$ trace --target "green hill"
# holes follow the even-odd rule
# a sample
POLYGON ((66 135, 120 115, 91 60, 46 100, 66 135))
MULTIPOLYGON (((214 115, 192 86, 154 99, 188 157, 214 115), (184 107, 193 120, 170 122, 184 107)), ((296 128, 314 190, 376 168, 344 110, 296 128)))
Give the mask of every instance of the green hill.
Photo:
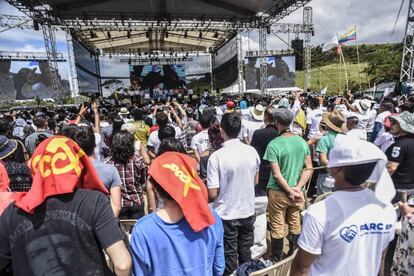
MULTIPOLYGON (((358 49, 359 51, 360 69, 359 71, 357 50, 356 46, 343 46, 342 48, 347 68, 349 89, 354 90, 365 90, 377 83, 392 81, 397 81, 399 77, 402 51, 402 44, 361 44, 358 49)), ((339 57, 334 49, 327 52, 322 52, 322 46, 312 47, 312 88, 317 91, 328 85, 328 92, 332 93, 345 90, 345 74, 343 66, 341 71, 339 68, 339 57)), ((304 71, 296 71, 296 86, 300 87, 304 86, 304 71)))
MULTIPOLYGON (((326 86, 328 87, 328 92, 333 93, 339 91, 343 91, 346 87, 345 76, 345 72, 343 66, 341 72, 339 67, 339 63, 321 66, 320 69, 312 67, 311 78, 311 86, 314 90, 318 91, 322 89, 326 86)), ((354 85, 358 85, 360 80, 363 87, 369 86, 368 83, 367 74, 363 71, 368 67, 368 63, 361 63, 360 66, 361 71, 359 75, 358 74, 359 68, 358 64, 347 64, 346 66, 348 78, 348 84, 351 89, 354 85)), ((304 87, 304 71, 296 71, 296 78, 295 82, 297 87, 304 87)))

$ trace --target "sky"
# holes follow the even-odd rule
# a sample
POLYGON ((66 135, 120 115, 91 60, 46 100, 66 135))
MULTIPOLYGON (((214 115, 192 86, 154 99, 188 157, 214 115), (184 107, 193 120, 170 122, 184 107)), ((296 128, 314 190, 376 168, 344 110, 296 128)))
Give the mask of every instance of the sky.
MULTIPOLYGON (((352 26, 356 25, 359 44, 390 43, 402 42, 409 0, 405 2, 401 14, 398 19, 394 34, 391 36, 400 5, 402 0, 313 0, 307 5, 313 7, 313 21, 315 28, 315 35, 312 39, 312 44, 316 46, 328 41, 336 34, 340 35, 349 30, 352 26)), ((0 51, 27 51, 44 52, 43 36, 41 31, 14 29, 0 33, 0 51)), ((106 58, 101 59, 101 75, 125 77, 129 76, 127 64, 122 64, 115 58, 110 59, 106 58)), ((186 64, 187 74, 205 73, 209 71, 209 62, 207 57, 193 57, 197 61, 186 64)), ((243 40, 243 50, 258 50, 258 34, 253 32, 248 37, 245 33, 243 40)), ((267 49, 272 50, 286 49, 287 45, 274 35, 270 34, 267 39, 267 49)), ((67 59, 67 44, 64 32, 57 32, 57 48, 67 59)), ((22 15, 18 10, 3 0, 0 0, 0 14, 22 15)), ((302 23, 303 8, 295 12, 279 22, 302 23)), ((67 63, 59 63, 59 72, 64 78, 68 78, 69 68, 67 63)), ((26 66, 26 63, 15 63, 12 67, 12 72, 18 71, 20 66, 26 66)), ((283 40, 288 41, 295 38, 293 34, 289 35, 279 35, 283 40)))

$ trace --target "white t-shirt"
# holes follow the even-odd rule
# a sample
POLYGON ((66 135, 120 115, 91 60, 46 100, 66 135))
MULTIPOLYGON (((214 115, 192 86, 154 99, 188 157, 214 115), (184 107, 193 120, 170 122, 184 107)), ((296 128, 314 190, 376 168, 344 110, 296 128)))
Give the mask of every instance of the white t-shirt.
POLYGON ((388 132, 383 132, 375 139, 374 144, 381 148, 382 151, 384 152, 395 142, 394 137, 393 135, 388 132))
POLYGON ((379 122, 382 126, 378 133, 378 134, 377 138, 380 135, 385 131, 384 124, 386 118, 391 115, 391 112, 387 111, 385 111, 379 114, 378 115, 375 120, 375 123, 379 122))
POLYGON ((370 117, 369 113, 363 114, 356 112, 349 112, 347 118, 352 117, 350 116, 355 116, 357 117, 359 121, 357 127, 357 128, 367 130, 369 119, 370 121, 370 117))
POLYGON ((364 129, 360 129, 356 128, 351 130, 346 133, 349 136, 351 136, 355 138, 356 139, 365 140, 366 142, 367 138, 367 133, 364 129))
POLYGON ((385 205, 377 199, 373 191, 366 189, 358 192, 335 192, 322 201, 310 206, 307 210, 298 244, 304 250, 317 256, 310 268, 310 275, 326 276, 337 275, 377 275, 380 267, 382 253, 394 237, 396 214, 392 204, 385 205))
POLYGON ((212 154, 208 160, 207 171, 207 185, 208 189, 215 189, 219 187, 220 191, 212 206, 216 209, 218 215, 224 220, 240 219, 249 217, 255 215, 255 185, 254 181, 260 165, 260 157, 254 148, 248 145, 242 143, 237 139, 232 139, 223 143, 223 147, 212 154))
POLYGON ((320 135, 320 123, 322 119, 323 110, 322 112, 322 110, 318 108, 319 109, 310 110, 307 115, 306 118, 306 124, 311 126, 310 127, 308 137, 308 139, 312 138, 317 135, 320 135))
POLYGON ((376 119, 377 113, 378 112, 374 109, 372 109, 368 111, 366 115, 367 115, 368 119, 367 125, 367 129, 366 130, 368 133, 373 132, 374 127, 376 119))
POLYGON ((264 123, 263 121, 249 120, 242 120, 243 136, 244 137, 248 137, 250 142, 252 139, 253 135, 255 131, 264 127, 264 123))
MULTIPOLYGON (((154 148, 155 153, 157 153, 161 142, 158 136, 158 130, 156 130, 151 133, 148 139, 148 141, 147 145, 154 148)), ((182 132, 180 128, 176 126, 173 126, 175 130, 175 138, 178 139, 182 132)))
POLYGON ((206 130, 203 130, 199 133, 192 137, 191 143, 190 146, 193 150, 198 152, 200 154, 204 151, 206 151, 210 146, 208 133, 208 129, 204 129, 206 130))

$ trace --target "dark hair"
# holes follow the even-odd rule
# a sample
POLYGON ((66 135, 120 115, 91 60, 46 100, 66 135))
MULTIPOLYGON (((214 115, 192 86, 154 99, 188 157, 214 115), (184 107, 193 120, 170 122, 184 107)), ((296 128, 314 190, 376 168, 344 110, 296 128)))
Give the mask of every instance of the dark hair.
POLYGON ((90 127, 84 126, 80 126, 76 128, 73 140, 74 140, 87 155, 90 156, 94 154, 94 150, 96 146, 95 141, 95 136, 92 128, 90 127))
POLYGON ((135 121, 138 121, 143 120, 143 113, 141 109, 137 108, 135 108, 132 112, 133 117, 135 121))
POLYGON ((210 112, 203 112, 203 113, 200 118, 199 122, 203 128, 203 129, 207 129, 213 123, 215 119, 214 114, 213 114, 210 112))
POLYGON ((10 121, 7 119, 6 118, 2 118, 1 120, 0 118, 0 135, 4 135, 7 136, 10 130, 10 121))
POLYGON ((121 130, 113 136, 112 143, 111 151, 112 153, 112 158, 115 163, 124 164, 126 164, 129 159, 134 155, 134 142, 132 134, 125 130, 121 130))
POLYGON ((229 138, 237 138, 241 129, 241 119, 239 115, 234 113, 227 113, 223 115, 221 122, 221 127, 225 133, 226 133, 229 138))
POLYGON ((208 132, 209 142, 213 150, 217 150, 221 148, 224 141, 221 135, 220 130, 220 126, 218 123, 214 123, 209 127, 208 132))
POLYGON ((413 113, 414 111, 414 105, 410 102, 406 102, 408 103, 405 103, 399 106, 400 113, 404 112, 405 111, 409 111, 407 112, 413 113))
POLYGON ((161 186, 154 178, 150 177, 149 176, 149 180, 152 185, 156 191, 159 196, 164 199, 169 200, 173 200, 173 199, 161 186))
POLYGON ((153 126, 153 122, 151 117, 146 117, 144 121, 146 125, 149 125, 147 126, 151 127, 153 126))
POLYGON ((168 122, 168 117, 166 113, 162 111, 158 111, 160 112, 157 112, 155 118, 156 116, 156 121, 157 125, 161 128, 167 126, 168 122))
POLYGON ((167 138, 175 138, 175 131, 174 127, 170 126, 164 126, 166 127, 161 127, 158 131, 158 137, 160 141, 161 141, 167 138))
POLYGON ((344 171, 344 177, 345 181, 354 186, 360 185, 367 181, 371 174, 374 169, 377 162, 373 162, 369 163, 362 164, 347 166, 343 167, 344 171))
POLYGON ((74 124, 69 124, 71 125, 67 125, 63 126, 61 131, 61 135, 69 138, 73 140, 75 140, 75 134, 78 126, 74 124))
POLYGON ((163 139, 159 147, 157 155, 158 156, 166 152, 177 152, 181 153, 186 154, 186 151, 184 147, 180 141, 174 138, 165 138, 167 139, 163 139))
POLYGON ((311 109, 315 109, 315 108, 319 107, 320 103, 318 98, 314 97, 312 97, 311 99, 310 97, 309 104, 309 105, 311 109))
POLYGON ((113 136, 120 131, 122 126, 124 123, 123 119, 121 118, 116 118, 113 122, 112 136, 113 136))
POLYGON ((57 124, 56 120, 52 118, 51 118, 49 119, 48 120, 48 126, 50 130, 54 132, 56 128, 57 124))
POLYGON ((359 122, 359 118, 356 116, 351 116, 347 118, 347 123, 349 120, 352 124, 357 125, 359 122))
POLYGON ((38 115, 34 117, 33 121, 34 125, 38 128, 42 128, 46 127, 47 121, 47 117, 44 115, 38 115))
POLYGON ((388 111, 392 113, 393 111, 394 113, 394 106, 392 102, 393 101, 384 101, 381 105, 382 109, 388 111))
POLYGON ((264 112, 264 117, 266 121, 270 124, 275 124, 276 122, 276 120, 274 114, 274 107, 270 106, 266 108, 264 112))
POLYGON ((39 134, 36 139, 35 144, 35 148, 37 148, 42 142, 48 138, 49 137, 44 134, 39 134))

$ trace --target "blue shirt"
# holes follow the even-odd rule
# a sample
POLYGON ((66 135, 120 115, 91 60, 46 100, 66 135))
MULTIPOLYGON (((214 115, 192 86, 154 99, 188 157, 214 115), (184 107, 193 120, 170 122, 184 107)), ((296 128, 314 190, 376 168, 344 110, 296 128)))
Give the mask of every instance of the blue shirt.
POLYGON ((122 183, 118 170, 113 165, 104 163, 96 160, 91 160, 93 165, 97 172, 100 179, 108 190, 115 187, 120 186, 122 183))
POLYGON ((222 275, 225 267, 223 239, 224 232, 221 220, 216 213, 212 210, 217 222, 199 232, 194 232, 184 217, 176 223, 166 223, 155 213, 145 216, 136 223, 133 229, 131 239, 131 246, 133 254, 133 275, 157 275, 161 276, 170 275, 195 275, 199 276, 216 275, 222 275))

